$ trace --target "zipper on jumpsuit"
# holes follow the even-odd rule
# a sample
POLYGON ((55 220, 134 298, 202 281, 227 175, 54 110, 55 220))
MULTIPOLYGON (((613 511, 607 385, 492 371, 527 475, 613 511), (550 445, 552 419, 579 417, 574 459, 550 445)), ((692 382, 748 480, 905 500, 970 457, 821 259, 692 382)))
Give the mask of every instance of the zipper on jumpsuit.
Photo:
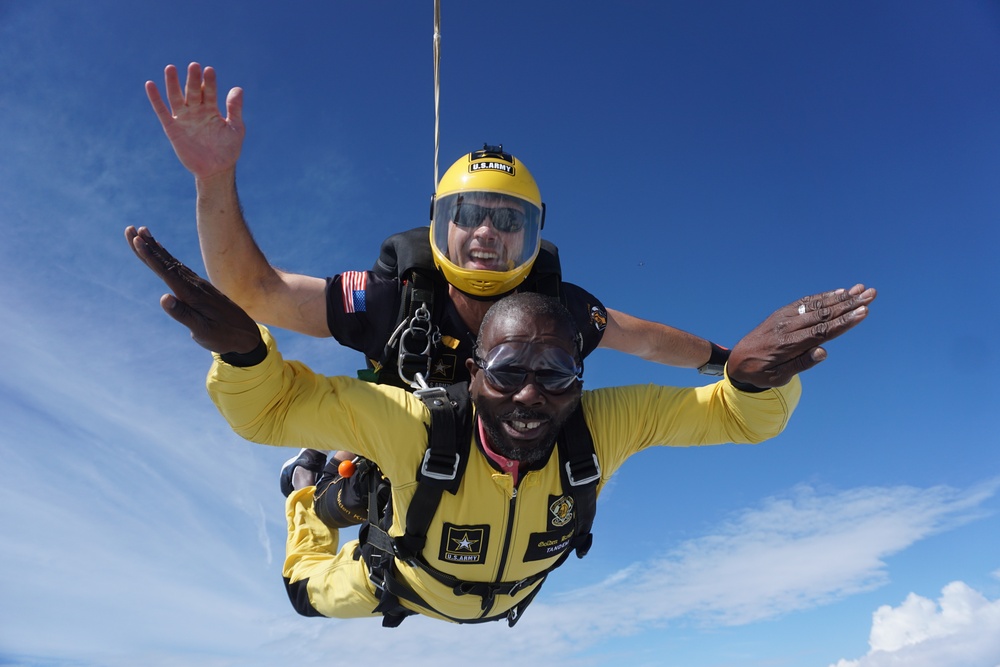
MULTIPOLYGON (((518 489, 515 485, 512 489, 512 495, 508 505, 507 527, 506 528, 501 556, 496 579, 495 578, 494 583, 500 583, 504 581, 503 574, 508 558, 513 530, 517 496, 518 489)), ((480 618, 486 617, 492 609, 494 605, 494 596, 490 596, 489 600, 484 600, 484 608, 480 618)))

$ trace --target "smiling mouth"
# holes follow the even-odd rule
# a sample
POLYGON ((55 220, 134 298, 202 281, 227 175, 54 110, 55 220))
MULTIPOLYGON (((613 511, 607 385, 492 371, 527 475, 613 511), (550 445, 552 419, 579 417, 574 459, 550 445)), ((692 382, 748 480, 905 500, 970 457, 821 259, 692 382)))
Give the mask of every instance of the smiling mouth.
POLYGON ((509 437, 520 440, 529 440, 537 438, 543 434, 547 429, 549 419, 535 417, 531 418, 518 418, 513 417, 500 420, 509 437))
POLYGON ((485 250, 470 250, 469 254, 470 258, 477 261, 490 262, 494 262, 499 259, 499 255, 497 252, 485 250))

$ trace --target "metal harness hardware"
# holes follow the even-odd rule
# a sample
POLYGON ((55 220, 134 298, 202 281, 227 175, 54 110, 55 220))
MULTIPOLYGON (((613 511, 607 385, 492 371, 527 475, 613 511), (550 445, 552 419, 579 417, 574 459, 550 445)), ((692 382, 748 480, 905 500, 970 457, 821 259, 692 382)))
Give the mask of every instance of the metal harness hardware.
POLYGON ((582 479, 576 479, 572 468, 577 467, 577 472, 582 473, 591 472, 588 470, 582 470, 581 467, 585 468, 590 466, 585 466, 578 467, 573 465, 576 461, 566 461, 565 468, 569 484, 574 487, 586 485, 599 480, 601 476, 601 469, 596 454, 592 454, 593 460, 593 472, 582 479))
POLYGON ((427 387, 424 377, 429 376, 431 369, 431 353, 441 339, 440 330, 431 322, 431 312, 425 301, 416 310, 399 336, 399 350, 397 358, 397 370, 400 378, 414 389, 423 389, 427 387), (415 342, 414 348, 409 346, 415 342))
MULTIPOLYGON (((424 455, 420 470, 421 475, 435 480, 452 481, 456 479, 461 460, 460 453, 454 452, 453 459, 446 455, 442 456, 432 447, 428 447, 424 455)), ((420 373, 415 373, 416 385, 421 387, 413 392, 415 396, 421 399, 432 408, 440 408, 450 401, 445 387, 428 387, 424 378, 420 373)))

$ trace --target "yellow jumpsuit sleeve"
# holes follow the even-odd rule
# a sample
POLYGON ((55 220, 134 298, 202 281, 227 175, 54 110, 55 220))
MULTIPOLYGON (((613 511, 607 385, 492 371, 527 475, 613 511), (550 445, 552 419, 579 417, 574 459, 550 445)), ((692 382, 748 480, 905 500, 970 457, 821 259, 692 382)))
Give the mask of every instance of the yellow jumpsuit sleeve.
POLYGON ((414 476, 412 460, 419 457, 426 446, 428 413, 420 400, 401 388, 373 384, 353 378, 315 374, 303 363, 283 359, 266 327, 260 326, 269 353, 261 363, 251 367, 235 367, 222 362, 217 354, 206 381, 208 393, 220 412, 236 433, 253 442, 270 445, 325 450, 341 449, 357 453, 377 462, 384 472, 390 476, 398 470, 406 471, 404 479, 414 476))
POLYGON ((697 446, 729 443, 755 444, 774 437, 783 431, 800 398, 801 384, 797 376, 785 386, 758 393, 747 393, 734 388, 727 377, 713 384, 700 387, 671 387, 652 385, 639 385, 601 389, 584 393, 583 404, 586 419, 591 431, 602 470, 602 479, 606 482, 628 457, 650 446, 697 446))

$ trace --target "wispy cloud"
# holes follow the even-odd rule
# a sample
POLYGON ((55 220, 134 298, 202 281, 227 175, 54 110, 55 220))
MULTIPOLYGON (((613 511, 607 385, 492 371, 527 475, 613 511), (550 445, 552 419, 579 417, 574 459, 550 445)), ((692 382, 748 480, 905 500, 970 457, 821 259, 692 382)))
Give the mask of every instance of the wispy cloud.
MULTIPOLYGON (((743 512, 709 535, 684 543, 659 560, 633 563, 595 586, 551 598, 541 596, 515 631, 519 642, 502 656, 479 655, 476 661, 484 665, 587 656, 598 665, 602 642, 679 622, 721 625, 757 622, 783 613, 810 608, 879 585, 884 579, 884 558, 926 537, 974 518, 983 502, 994 496, 998 483, 991 482, 972 489, 869 488, 823 493, 801 486, 782 498, 774 498, 743 512)), ((507 629, 497 625, 460 628, 415 618, 391 634, 379 629, 376 621, 359 621, 337 626, 336 634, 371 639, 387 650, 405 653, 411 665, 433 664, 440 660, 442 649, 503 640, 507 629)), ((351 649, 331 638, 319 641, 345 659, 362 659, 365 651, 351 649)), ((306 638, 297 624, 289 623, 288 645, 299 646, 306 638)), ((957 600, 971 600, 964 590, 956 590, 957 600)), ((955 596, 941 607, 955 608, 955 596)), ((307 655, 302 655, 303 665, 312 663, 307 655)), ((992 618, 982 613, 983 623, 992 618)))
MULTIPOLYGON (((808 609, 878 586, 885 581, 885 558, 925 538, 975 518, 1000 486, 998 479, 970 489, 894 487, 861 488, 833 492, 801 486, 744 511, 709 534, 682 544, 659 559, 632 562, 599 584, 552 597, 541 594, 516 629, 517 643, 506 643, 502 657, 487 652, 476 655, 477 663, 486 666, 521 661, 529 665, 568 657, 603 665, 604 642, 676 624, 715 626, 761 622, 781 614, 808 609)), ((413 618, 391 633, 371 628, 375 621, 352 622, 350 633, 370 637, 386 650, 406 652, 408 664, 429 665, 439 660, 442 652, 416 646, 462 647, 504 641, 508 629, 495 625, 458 627, 413 618)), ((364 652, 340 646, 338 655, 345 659, 363 659, 364 652)))
POLYGON ((947 488, 877 487, 825 492, 803 485, 782 497, 768 499, 758 507, 745 510, 708 535, 683 543, 660 559, 633 563, 596 585, 560 597, 546 605, 547 620, 575 641, 608 634, 624 634, 682 617, 708 626, 745 624, 820 605, 881 585, 886 580, 886 558, 925 538, 980 516, 982 504, 995 495, 1000 479, 965 490, 947 488))

